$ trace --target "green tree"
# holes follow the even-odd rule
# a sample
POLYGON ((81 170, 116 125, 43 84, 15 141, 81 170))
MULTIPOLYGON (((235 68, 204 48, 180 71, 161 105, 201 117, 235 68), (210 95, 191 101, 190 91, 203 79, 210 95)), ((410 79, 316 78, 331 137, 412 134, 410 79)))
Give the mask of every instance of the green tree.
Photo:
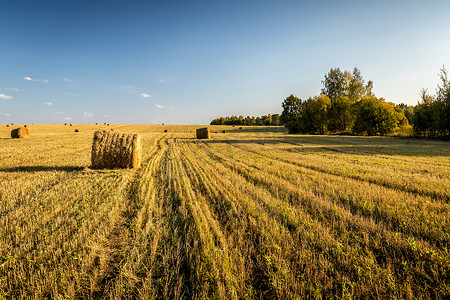
POLYGON ((280 124, 280 115, 278 114, 273 114, 272 117, 272 124, 270 125, 279 126, 280 124))
POLYGON ((293 95, 291 95, 285 99, 282 104, 283 110, 280 119, 287 129, 289 133, 299 133, 299 129, 298 118, 300 115, 300 111, 302 103, 302 100, 298 98, 293 95))
POLYGON ((421 89, 421 99, 422 101, 418 103, 414 109, 414 132, 416 135, 435 136, 438 134, 440 127, 441 102, 435 100, 435 99, 432 95, 428 93, 426 89, 421 89))
POLYGON ((359 69, 356 66, 353 70, 348 90, 348 97, 351 103, 354 103, 364 97, 366 93, 366 90, 364 84, 364 80, 359 69))
POLYGON ((330 109, 328 110, 329 126, 330 131, 345 131, 351 129, 355 118, 355 113, 353 110, 353 104, 348 97, 341 97, 334 99, 331 103, 330 109))
POLYGON ((444 65, 439 75, 441 82, 437 89, 436 100, 440 103, 436 105, 440 108, 439 120, 439 124, 440 130, 443 135, 450 135, 450 82, 448 78, 448 73, 444 65))
POLYGON ((324 134, 327 130, 328 120, 328 116, 327 112, 330 107, 331 103, 330 99, 325 95, 320 95, 313 98, 310 98, 306 101, 302 103, 301 114, 299 120, 299 128, 301 133, 320 134, 324 134))
POLYGON ((334 69, 332 68, 325 76, 324 80, 322 82, 323 86, 322 93, 330 98, 332 102, 336 99, 341 97, 348 96, 348 92, 351 80, 352 80, 352 75, 347 71, 342 72, 339 68, 334 69))
POLYGON ((353 129, 354 132, 359 134, 363 133, 367 133, 369 135, 385 135, 393 132, 396 127, 397 119, 396 121, 394 108, 389 104, 384 102, 383 99, 378 99, 375 97, 364 97, 359 104, 359 108, 356 115, 355 123, 353 129))

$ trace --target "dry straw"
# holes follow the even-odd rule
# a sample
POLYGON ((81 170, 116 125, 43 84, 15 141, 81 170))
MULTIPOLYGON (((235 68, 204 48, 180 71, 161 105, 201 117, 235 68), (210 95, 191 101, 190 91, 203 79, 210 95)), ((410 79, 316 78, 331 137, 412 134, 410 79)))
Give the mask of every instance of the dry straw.
POLYGON ((11 132, 11 137, 14 138, 26 138, 30 136, 28 129, 24 127, 18 127, 20 128, 13 129, 11 132))
POLYGON ((209 139, 210 137, 210 132, 209 128, 199 128, 201 129, 197 129, 196 132, 197 139, 209 139))
POLYGON ((140 165, 140 134, 127 134, 103 130, 99 130, 94 133, 91 158, 92 168, 96 169, 111 168, 138 168, 140 165))

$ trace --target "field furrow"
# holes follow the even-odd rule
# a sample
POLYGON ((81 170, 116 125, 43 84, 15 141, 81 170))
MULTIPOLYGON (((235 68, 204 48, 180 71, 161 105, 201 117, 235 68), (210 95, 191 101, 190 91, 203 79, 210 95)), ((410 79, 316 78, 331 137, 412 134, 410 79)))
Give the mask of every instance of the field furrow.
MULTIPOLYGON (((445 163, 439 167, 435 165, 431 169, 429 165, 423 168, 419 168, 414 161, 397 165, 382 164, 378 158, 366 159, 360 155, 352 156, 341 155, 337 156, 320 155, 320 151, 307 152, 303 155, 301 146, 288 148, 273 146, 273 143, 266 143, 263 141, 244 143, 235 143, 234 140, 231 144, 238 148, 281 161, 293 164, 313 170, 329 174, 348 177, 354 179, 368 182, 397 190, 401 190, 429 197, 436 200, 442 200, 448 202, 450 199, 450 173, 448 165, 445 163), (374 163, 369 161, 374 159, 374 163)), ((444 161, 449 160, 444 157, 444 161)))

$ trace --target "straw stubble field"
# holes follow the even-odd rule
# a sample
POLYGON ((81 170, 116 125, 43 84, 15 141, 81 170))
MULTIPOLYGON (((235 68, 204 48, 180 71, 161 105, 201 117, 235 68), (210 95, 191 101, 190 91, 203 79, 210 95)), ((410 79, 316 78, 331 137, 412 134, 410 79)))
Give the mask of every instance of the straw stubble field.
POLYGON ((224 126, 211 126, 211 140, 194 140, 196 126, 111 125, 117 132, 141 134, 142 158, 140 169, 91 170, 89 166, 93 133, 104 125, 79 125, 80 133, 75 133, 66 125, 32 125, 29 139, 10 139, 7 126, 0 127, 0 298, 204 298, 267 298, 300 299, 305 297, 368 298, 447 298, 450 293, 449 273, 450 261, 449 247, 450 149, 448 142, 411 139, 288 135, 279 127, 238 129, 224 126))

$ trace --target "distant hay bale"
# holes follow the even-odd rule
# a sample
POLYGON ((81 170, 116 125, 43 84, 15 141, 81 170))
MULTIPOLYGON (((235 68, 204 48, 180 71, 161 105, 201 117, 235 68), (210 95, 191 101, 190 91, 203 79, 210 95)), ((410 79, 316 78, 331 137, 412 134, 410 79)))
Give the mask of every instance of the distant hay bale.
POLYGON ((27 127, 27 125, 24 125, 24 127, 27 127))
POLYGON ((64 125, 67 125, 67 123, 64 123, 64 125))
POLYGON ((24 127, 18 127, 20 128, 13 129, 11 132, 11 137, 14 138, 26 138, 30 136, 28 129, 24 127))
POLYGON ((110 126, 109 122, 107 125, 108 126, 110 126))
POLYGON ((9 127, 11 125, 7 124, 6 127, 9 127))
POLYGON ((239 127, 239 129, 244 129, 241 127, 239 127))
POLYGON ((71 126, 72 126, 72 124, 68 125, 71 126))
POLYGON ((210 137, 210 132, 209 128, 205 127, 207 128, 201 128, 196 130, 196 133, 197 139, 209 139, 210 137))
POLYGON ((79 129, 75 129, 74 132, 79 132, 79 129))
POLYGON ((166 133, 169 131, 167 129, 163 131, 166 133))
POLYGON ((95 125, 98 125, 98 123, 95 123, 95 125))
POLYGON ((14 123, 11 123, 11 125, 14 125, 14 123))
POLYGON ((224 131, 223 129, 222 133, 226 133, 225 129, 224 131))
POLYGON ((140 141, 140 134, 128 134, 102 130, 97 130, 94 134, 92 149, 91 160, 92 168, 96 169, 111 168, 138 168, 140 165, 140 154, 141 150, 140 141))

